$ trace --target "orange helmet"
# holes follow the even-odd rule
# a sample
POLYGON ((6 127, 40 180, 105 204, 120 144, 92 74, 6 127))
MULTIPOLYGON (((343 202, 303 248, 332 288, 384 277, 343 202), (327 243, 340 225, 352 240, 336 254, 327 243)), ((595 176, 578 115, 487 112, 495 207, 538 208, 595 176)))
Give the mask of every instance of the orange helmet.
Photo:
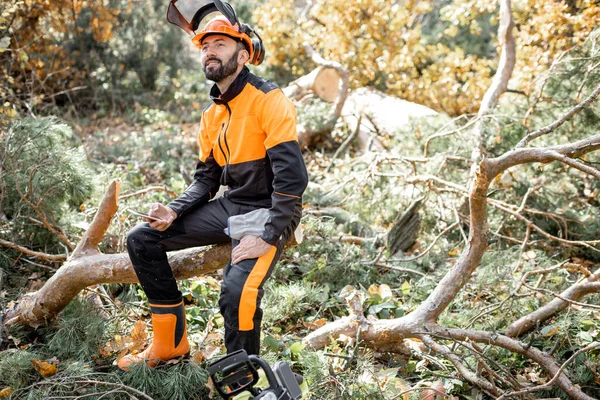
POLYGON ((202 48, 202 42, 205 37, 216 34, 224 35, 238 41, 242 41, 246 46, 250 54, 249 60, 252 60, 254 51, 252 40, 247 34, 239 32, 239 26, 236 22, 234 26, 228 19, 223 16, 217 16, 207 23, 200 33, 199 33, 192 38, 192 42, 198 47, 202 48))

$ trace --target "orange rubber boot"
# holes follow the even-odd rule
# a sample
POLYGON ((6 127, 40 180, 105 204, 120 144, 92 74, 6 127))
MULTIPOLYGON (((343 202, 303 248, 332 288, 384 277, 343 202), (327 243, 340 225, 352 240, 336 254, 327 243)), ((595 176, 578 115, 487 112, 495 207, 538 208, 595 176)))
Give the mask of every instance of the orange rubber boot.
POLYGON ((118 360, 118 365, 120 369, 127 371, 131 365, 142 362, 146 362, 149 366, 153 367, 162 362, 188 354, 190 348, 186 332, 186 328, 185 309, 182 300, 175 304, 159 304, 150 300, 150 304, 152 315, 152 323, 154 335, 152 344, 143 352, 135 355, 127 355, 118 360))

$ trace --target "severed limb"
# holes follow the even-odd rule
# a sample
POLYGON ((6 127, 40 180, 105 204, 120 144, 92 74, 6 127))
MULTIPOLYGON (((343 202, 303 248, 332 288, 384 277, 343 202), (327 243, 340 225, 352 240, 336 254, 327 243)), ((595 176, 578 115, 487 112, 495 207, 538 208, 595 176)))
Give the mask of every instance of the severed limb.
MULTIPOLYGON (((3 316, 3 322, 7 325, 18 323, 26 326, 37 327, 52 319, 84 288, 103 283, 134 283, 138 282, 127 253, 103 255, 97 248, 118 208, 119 182, 113 182, 109 187, 90 226, 70 257, 38 291, 23 296, 3 316)), ((195 248, 169 253, 169 262, 177 279, 184 279, 212 272, 223 267, 230 257, 230 245, 223 245, 211 247, 195 248)))

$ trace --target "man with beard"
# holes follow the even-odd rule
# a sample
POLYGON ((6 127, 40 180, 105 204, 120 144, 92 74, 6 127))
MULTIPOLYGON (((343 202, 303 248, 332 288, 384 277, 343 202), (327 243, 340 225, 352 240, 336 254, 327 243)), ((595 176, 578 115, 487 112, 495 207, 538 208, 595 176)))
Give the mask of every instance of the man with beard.
POLYGON ((150 304, 154 336, 152 345, 142 353, 121 358, 117 365, 126 371, 132 364, 144 361, 151 365, 184 355, 189 352, 183 301, 167 259, 166 252, 190 247, 232 242, 231 258, 224 270, 219 305, 224 321, 224 340, 228 353, 244 348, 248 354, 258 354, 260 349, 261 302, 265 280, 270 276, 286 242, 297 227, 301 216, 302 195, 307 183, 307 173, 297 139, 295 107, 275 84, 252 74, 245 65, 256 54, 252 39, 223 17, 217 17, 209 22, 192 40, 201 50, 201 62, 206 78, 215 82, 210 92, 212 103, 203 113, 198 137, 200 156, 193 182, 180 197, 166 205, 155 203, 151 207, 148 218, 128 233, 127 245, 132 264, 150 304), (211 201, 221 185, 228 187, 223 196, 211 201), (231 234, 234 226, 238 228, 238 235, 231 234))

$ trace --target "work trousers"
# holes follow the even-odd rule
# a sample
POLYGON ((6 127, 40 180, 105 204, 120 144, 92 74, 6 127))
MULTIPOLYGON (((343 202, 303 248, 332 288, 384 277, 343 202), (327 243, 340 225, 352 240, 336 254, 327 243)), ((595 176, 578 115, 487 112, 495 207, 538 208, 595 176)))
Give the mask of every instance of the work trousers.
MULTIPOLYGON (((132 264, 143 289, 149 300, 162 303, 171 301, 175 302, 181 295, 167 258, 167 252, 192 247, 231 242, 233 249, 239 244, 239 240, 233 240, 224 233, 229 216, 244 214, 257 209, 253 206, 237 204, 222 196, 176 219, 169 228, 162 232, 150 227, 148 223, 141 223, 131 230, 127 237, 127 247, 132 264)), ((263 295, 263 285, 271 274, 285 243, 299 223, 301 210, 299 208, 292 221, 276 244, 263 256, 233 264, 229 261, 224 270, 219 303, 220 310, 225 322, 224 340, 228 353, 244 348, 250 354, 260 354, 260 330, 263 312, 260 306, 263 295)))

